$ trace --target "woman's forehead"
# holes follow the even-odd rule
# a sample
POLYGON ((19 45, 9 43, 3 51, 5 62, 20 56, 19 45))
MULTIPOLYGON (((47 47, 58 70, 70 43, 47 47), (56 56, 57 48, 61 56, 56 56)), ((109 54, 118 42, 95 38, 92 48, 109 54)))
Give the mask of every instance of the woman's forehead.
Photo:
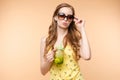
POLYGON ((59 12, 59 13, 63 13, 72 15, 73 13, 71 9, 72 8, 66 7, 64 7, 60 9, 59 12))

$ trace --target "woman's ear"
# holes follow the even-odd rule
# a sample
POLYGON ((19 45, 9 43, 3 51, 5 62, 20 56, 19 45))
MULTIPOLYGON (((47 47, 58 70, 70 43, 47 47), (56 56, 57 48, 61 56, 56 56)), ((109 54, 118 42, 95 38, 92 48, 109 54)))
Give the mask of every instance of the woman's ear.
POLYGON ((56 17, 55 15, 54 20, 57 21, 57 16, 56 17))

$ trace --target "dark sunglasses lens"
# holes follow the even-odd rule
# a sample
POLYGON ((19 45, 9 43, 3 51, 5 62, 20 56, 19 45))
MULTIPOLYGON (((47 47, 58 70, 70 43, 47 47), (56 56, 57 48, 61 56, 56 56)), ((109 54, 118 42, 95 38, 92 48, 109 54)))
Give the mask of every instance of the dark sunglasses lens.
POLYGON ((74 16, 73 15, 69 15, 66 17, 70 20, 74 19, 74 16))
POLYGON ((58 18, 63 20, 65 18, 65 14, 58 14, 58 18))
POLYGON ((58 16, 59 19, 64 20, 66 17, 67 19, 67 20, 71 21, 72 19, 73 21, 74 17, 73 15, 69 15, 67 16, 63 13, 59 13, 58 16))

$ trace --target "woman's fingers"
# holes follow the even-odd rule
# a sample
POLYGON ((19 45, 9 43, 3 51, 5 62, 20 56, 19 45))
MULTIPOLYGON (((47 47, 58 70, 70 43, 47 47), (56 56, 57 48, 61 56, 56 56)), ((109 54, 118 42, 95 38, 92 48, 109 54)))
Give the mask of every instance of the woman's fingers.
POLYGON ((54 56, 57 50, 57 48, 55 48, 51 51, 53 51, 53 54, 54 56))
POLYGON ((84 21, 81 19, 79 19, 75 17, 74 20, 76 24, 78 23, 82 23, 84 21))
POLYGON ((55 48, 50 52, 46 55, 46 57, 48 62, 52 62, 54 60, 54 56, 57 49, 55 48))
POLYGON ((79 19, 75 17, 74 19, 75 25, 76 23, 78 20, 79 19))
POLYGON ((49 62, 51 62, 55 59, 51 57, 47 58, 48 63, 49 62))
POLYGON ((81 19, 79 19, 75 17, 74 20, 74 21, 76 25, 76 26, 80 28, 85 26, 85 20, 81 19))
POLYGON ((46 57, 48 62, 52 62, 54 59, 55 58, 51 55, 47 55, 46 57))

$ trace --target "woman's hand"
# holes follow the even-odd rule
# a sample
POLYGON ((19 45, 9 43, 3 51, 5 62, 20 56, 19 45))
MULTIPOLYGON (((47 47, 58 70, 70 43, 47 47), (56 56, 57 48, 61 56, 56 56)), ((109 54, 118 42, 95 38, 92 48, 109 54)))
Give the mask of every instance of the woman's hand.
POLYGON ((53 62, 55 53, 57 49, 53 49, 52 51, 48 52, 48 54, 46 54, 46 58, 48 62, 53 62))
POLYGON ((80 51, 80 55, 83 59, 88 60, 91 58, 91 51, 90 47, 86 34, 84 27, 85 25, 85 21, 83 20, 77 19, 79 18, 74 18, 75 23, 78 29, 81 33, 82 39, 80 41, 80 46, 81 44, 80 51))
POLYGON ((81 30, 82 27, 83 29, 85 25, 85 21, 77 18, 75 16, 74 21, 79 30, 81 30))

